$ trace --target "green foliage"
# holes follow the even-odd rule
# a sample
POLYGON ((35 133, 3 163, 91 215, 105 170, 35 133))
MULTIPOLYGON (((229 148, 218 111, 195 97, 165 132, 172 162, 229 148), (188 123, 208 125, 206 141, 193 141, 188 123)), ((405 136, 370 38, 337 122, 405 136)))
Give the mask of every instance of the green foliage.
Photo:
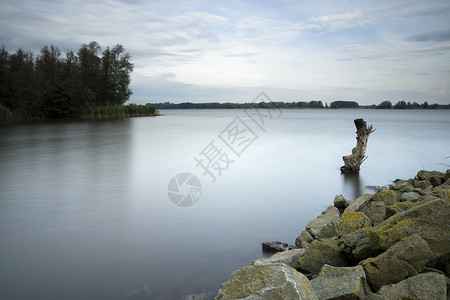
POLYGON ((88 110, 98 106, 119 106, 125 103, 130 97, 132 93, 129 86, 131 80, 130 75, 134 67, 131 61, 131 56, 127 53, 122 45, 116 45, 110 49, 108 46, 101 54, 101 48, 98 43, 92 42, 88 44, 83 44, 76 54, 72 51, 66 51, 64 56, 56 46, 44 46, 38 55, 18 49, 15 54, 9 54, 4 47, 0 50, 0 119, 64 118, 71 117, 80 117, 88 110))
POLYGON ((143 105, 130 104, 128 105, 100 106, 89 107, 89 108, 82 112, 82 118, 89 119, 102 119, 119 118, 134 117, 151 116, 155 116, 159 114, 159 113, 154 107, 143 105))
POLYGON ((353 101, 335 101, 330 103, 330 108, 358 108, 359 106, 359 104, 357 102, 353 101))

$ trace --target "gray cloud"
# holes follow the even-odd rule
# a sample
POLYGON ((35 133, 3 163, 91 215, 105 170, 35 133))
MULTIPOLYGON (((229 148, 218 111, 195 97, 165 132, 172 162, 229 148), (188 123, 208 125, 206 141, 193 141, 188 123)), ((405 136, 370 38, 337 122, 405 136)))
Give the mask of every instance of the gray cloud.
POLYGON ((430 41, 439 42, 450 41, 450 27, 449 29, 439 30, 430 31, 414 35, 412 35, 406 38, 406 40, 411 41, 421 42, 430 41))

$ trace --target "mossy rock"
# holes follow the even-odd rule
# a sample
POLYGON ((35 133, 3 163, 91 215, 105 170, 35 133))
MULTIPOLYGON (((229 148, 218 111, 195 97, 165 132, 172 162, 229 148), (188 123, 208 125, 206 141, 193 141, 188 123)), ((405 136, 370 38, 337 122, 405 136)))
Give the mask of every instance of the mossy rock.
POLYGON ((348 234, 366 226, 370 226, 371 223, 370 220, 364 213, 360 212, 344 212, 341 217, 339 223, 339 235, 342 236, 348 234))
POLYGON ((348 260, 344 258, 338 245, 337 240, 331 239, 325 239, 322 241, 316 240, 311 243, 309 247, 305 252, 299 259, 299 269, 302 273, 309 274, 317 275, 320 271, 324 264, 326 264, 337 267, 343 267, 348 265, 348 260))
POLYGON ((413 234, 417 234, 427 241, 436 257, 440 257, 450 252, 450 205, 447 201, 440 199, 436 199, 413 207, 405 211, 397 213, 380 224, 372 228, 363 228, 340 238, 340 247, 344 253, 357 260, 361 260, 385 251, 400 240, 413 234))
POLYGON ((386 217, 388 218, 400 212, 406 211, 407 210, 414 206, 414 203, 409 201, 405 201, 407 202, 398 202, 386 208, 386 217))
POLYGON ((377 290, 383 286, 386 285, 400 282, 408 277, 413 276, 421 272, 429 261, 435 257, 427 242, 418 235, 415 234, 402 239, 391 247, 385 252, 376 257, 372 257, 365 260, 360 263, 365 271, 368 281, 374 290, 377 290))
POLYGON ((215 300, 240 299, 283 299, 304 300, 308 299, 317 300, 318 298, 314 293, 308 279, 302 274, 284 264, 278 263, 277 264, 261 265, 254 265, 246 267, 234 272, 227 281, 223 283, 215 300))
POLYGON ((398 194, 396 191, 390 190, 383 190, 373 195, 372 199, 370 200, 377 202, 383 202, 387 205, 391 205, 397 202, 398 198, 398 194))
POLYGON ((446 174, 438 171, 430 171, 422 170, 417 173, 417 178, 420 180, 425 180, 430 181, 430 182, 433 186, 437 186, 442 184, 447 178, 446 174))

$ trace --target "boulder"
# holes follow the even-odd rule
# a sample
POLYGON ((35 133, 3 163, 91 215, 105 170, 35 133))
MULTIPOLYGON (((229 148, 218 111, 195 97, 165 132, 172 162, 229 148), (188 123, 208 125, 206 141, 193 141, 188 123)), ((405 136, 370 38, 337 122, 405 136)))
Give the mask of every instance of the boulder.
POLYGON ((360 263, 365 271, 368 280, 371 286, 376 290, 380 289, 382 286, 399 282, 408 277, 416 275, 422 271, 430 260, 434 258, 434 255, 426 241, 416 234, 403 239, 394 245, 385 252, 376 257, 366 259, 360 263))
POLYGON ((387 205, 391 205, 397 202, 398 198, 398 193, 394 191, 390 190, 383 190, 385 191, 381 191, 373 195, 371 201, 378 202, 382 202, 386 204, 387 205))
POLYGON ((337 209, 338 207, 339 212, 342 214, 346 207, 348 207, 350 203, 349 202, 347 199, 345 199, 343 195, 336 195, 334 199, 334 205, 337 209))
POLYGON ((422 273, 404 280, 396 284, 384 286, 377 292, 390 300, 413 299, 440 299, 444 300, 447 299, 446 284, 445 276, 437 273, 432 272, 430 273, 422 273))
POLYGON ((368 216, 370 220, 370 224, 373 225, 377 225, 384 221, 386 217, 386 203, 382 201, 373 201, 371 200, 365 207, 361 209, 361 212, 368 216))
POLYGON ((310 281, 312 287, 319 300, 332 299, 364 299, 367 293, 370 289, 367 284, 365 273, 361 266, 349 267, 340 267, 340 268, 324 265, 321 270, 318 277, 310 281))
POLYGON ((368 204, 367 203, 370 201, 371 197, 372 199, 373 194, 368 193, 361 196, 353 201, 351 201, 349 206, 344 210, 347 212, 361 211, 359 210, 368 204))
POLYGON ((430 186, 432 186, 431 182, 430 182, 426 180, 415 180, 413 184, 413 185, 415 188, 419 188, 424 190, 430 186))
POLYGON ((339 233, 340 236, 348 234, 353 232, 357 230, 358 229, 368 226, 370 226, 371 222, 370 220, 364 213, 360 212, 344 212, 341 217, 339 223, 338 227, 339 233))
POLYGON ((262 245, 262 250, 265 252, 270 252, 274 253, 284 251, 289 250, 289 246, 287 243, 283 243, 278 241, 274 242, 263 242, 262 245))
POLYGON ((438 198, 440 198, 447 201, 450 201, 450 189, 440 189, 440 187, 438 187, 434 189, 431 194, 432 195, 438 198))
POLYGON ((337 267, 344 267, 348 265, 348 262, 341 253, 340 249, 336 240, 332 239, 324 239, 323 241, 315 240, 312 242, 310 246, 299 259, 299 269, 302 273, 309 274, 317 275, 320 271, 324 264, 326 264, 337 267))
POLYGON ((342 251, 357 261, 380 253, 386 250, 402 239, 416 233, 423 238, 437 257, 442 256, 450 252, 450 213, 450 205, 447 201, 437 198, 432 198, 427 202, 413 207, 406 211, 397 213, 380 224, 372 228, 363 228, 340 238, 340 246, 342 251))
POLYGON ((314 239, 309 233, 305 230, 297 237, 295 241, 295 245, 300 248, 308 248, 310 244, 314 239))
POLYGON ((364 227, 353 232, 349 234, 342 236, 339 240, 339 245, 342 252, 347 258, 357 263, 366 258, 376 256, 387 250, 382 248, 379 244, 380 239, 379 238, 373 227, 369 226, 370 227, 364 227))
POLYGON ((293 250, 289 250, 275 253, 272 257, 268 258, 263 258, 252 261, 252 265, 261 265, 279 263, 283 263, 295 269, 299 268, 298 260, 300 257, 305 251, 305 249, 291 249, 293 250))
POLYGON ((376 293, 370 293, 363 299, 366 300, 391 300, 387 298, 386 297, 376 293))
POLYGON ((390 186, 390 190, 392 190, 396 191, 400 194, 407 192, 414 192, 418 193, 422 195, 424 194, 424 190, 423 189, 414 187, 414 181, 412 180, 404 181, 406 180, 402 180, 393 185, 394 186, 390 186))
POLYGON ((398 202, 386 208, 386 218, 388 218, 396 214, 397 213, 405 211, 409 209, 414 206, 414 203, 408 201, 406 202, 398 202))
POLYGON ((419 193, 413 192, 408 192, 401 194, 401 196, 399 197, 399 201, 402 202, 408 201, 412 202, 416 202, 421 196, 419 193))
POLYGON ((430 171, 422 170, 418 172, 417 175, 418 180, 426 180, 430 182, 433 186, 437 186, 440 185, 447 179, 446 174, 443 173, 438 171, 430 171))
POLYGON ((333 206, 329 206, 326 211, 322 212, 317 218, 308 223, 306 227, 306 231, 311 234, 312 237, 316 239, 320 239, 336 237, 337 235, 337 228, 340 217, 339 210, 333 206))
POLYGON ((277 264, 259 265, 254 265, 245 267, 237 271, 233 272, 229 279, 223 283, 215 300, 236 299, 250 299, 254 300, 263 299, 305 299, 318 300, 317 296, 313 292, 308 279, 302 274, 284 264, 278 263, 277 264))

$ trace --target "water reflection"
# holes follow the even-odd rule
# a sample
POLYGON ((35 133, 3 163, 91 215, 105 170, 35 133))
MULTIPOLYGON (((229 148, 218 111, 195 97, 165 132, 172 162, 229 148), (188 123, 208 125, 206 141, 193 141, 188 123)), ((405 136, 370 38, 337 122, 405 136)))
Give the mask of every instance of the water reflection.
POLYGON ((343 193, 344 197, 350 200, 353 200, 359 197, 363 194, 362 181, 360 178, 360 174, 358 173, 343 173, 341 174, 341 178, 343 185, 343 193))

